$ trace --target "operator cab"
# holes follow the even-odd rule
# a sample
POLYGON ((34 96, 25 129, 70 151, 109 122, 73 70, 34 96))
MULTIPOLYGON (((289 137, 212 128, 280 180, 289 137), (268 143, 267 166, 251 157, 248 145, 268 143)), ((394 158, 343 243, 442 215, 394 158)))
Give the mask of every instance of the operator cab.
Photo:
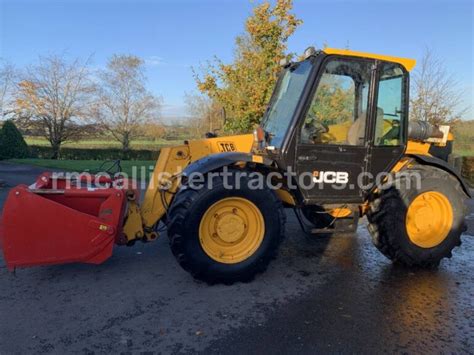
MULTIPOLYGON (((281 168, 292 167, 298 175, 305 174, 319 183, 314 189, 299 187, 305 203, 362 202, 369 191, 361 188, 371 176, 390 171, 403 154, 406 147, 406 130, 408 119, 408 72, 416 63, 412 60, 344 50, 326 49, 309 56, 303 61, 286 65, 280 76, 261 127, 266 133, 266 151, 281 168)), ((301 186, 306 182, 298 181, 301 186)))

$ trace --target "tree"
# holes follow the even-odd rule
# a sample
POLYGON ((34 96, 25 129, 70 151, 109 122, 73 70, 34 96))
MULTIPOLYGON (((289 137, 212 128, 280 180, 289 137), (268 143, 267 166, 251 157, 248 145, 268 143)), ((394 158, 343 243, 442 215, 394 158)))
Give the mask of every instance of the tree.
POLYGON ((462 106, 462 99, 463 93, 459 88, 459 84, 448 71, 443 61, 434 54, 430 49, 426 49, 420 62, 411 77, 412 89, 412 96, 410 102, 410 119, 417 120, 427 121, 433 124, 454 123, 461 118, 466 111, 462 106))
POLYGON ((60 147, 64 142, 78 139, 86 133, 84 123, 87 118, 88 110, 94 88, 89 76, 88 61, 82 62, 78 59, 68 62, 62 57, 53 55, 46 57, 41 57, 38 64, 27 69, 23 78, 20 82, 16 96, 16 116, 23 127, 28 127, 37 130, 50 142, 53 152, 52 159, 58 159, 60 152, 60 147))
POLYGON ((29 150, 27 145, 22 135, 15 125, 12 120, 7 120, 5 122, 0 130, 0 160, 4 159, 21 158, 27 158, 29 155, 29 150))
POLYGON ((15 70, 13 66, 5 61, 0 62, 0 119, 4 119, 10 117, 14 111, 12 107, 12 96, 15 84, 15 70))
POLYGON ((164 138, 166 134, 166 130, 164 126, 161 122, 147 122, 149 123, 145 123, 140 126, 140 136, 142 136, 153 140, 156 141, 157 139, 164 138))
POLYGON ((311 116, 322 120, 324 124, 329 125, 344 123, 353 120, 354 96, 354 86, 345 87, 343 81, 337 77, 337 75, 326 74, 321 79, 318 86, 316 94, 310 107, 311 116))
POLYGON ((100 73, 101 84, 98 93, 98 100, 95 106, 96 108, 95 114, 101 124, 109 131, 112 136, 122 144, 122 149, 125 151, 129 150, 131 140, 140 135, 140 126, 146 123, 157 121, 161 104, 161 100, 148 92, 145 86, 146 78, 144 72, 144 61, 138 57, 131 55, 114 55, 109 61, 107 65, 107 69, 100 73))
POLYGON ((188 123, 192 131, 194 136, 202 138, 207 132, 217 132, 223 128, 224 120, 223 107, 215 101, 206 96, 187 94, 185 96, 186 108, 191 117, 188 119, 188 123))
POLYGON ((226 129, 239 132, 249 131, 260 122, 270 98, 280 68, 279 64, 281 59, 291 57, 286 51, 286 42, 301 22, 290 12, 292 8, 292 0, 277 0, 273 8, 268 1, 254 8, 253 13, 246 21, 244 34, 236 38, 236 45, 234 62, 230 64, 225 64, 217 58, 215 65, 209 64, 201 76, 195 73, 195 77, 200 91, 214 100, 224 108, 228 116, 226 124, 226 129))

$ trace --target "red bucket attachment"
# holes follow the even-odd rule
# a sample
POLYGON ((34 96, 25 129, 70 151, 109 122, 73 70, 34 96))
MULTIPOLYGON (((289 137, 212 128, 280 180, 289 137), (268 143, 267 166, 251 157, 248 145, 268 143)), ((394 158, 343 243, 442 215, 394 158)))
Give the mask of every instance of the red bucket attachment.
POLYGON ((0 229, 0 243, 3 244, 4 257, 8 268, 12 269, 19 266, 30 266, 78 262, 98 264, 103 262, 111 256, 114 242, 120 237, 123 214, 125 207, 125 191, 111 187, 101 188, 81 187, 80 181, 73 187, 65 189, 66 179, 57 180, 53 190, 51 186, 52 178, 47 174, 43 174, 33 186, 29 187, 22 185, 16 187, 11 190, 4 206, 0 229))

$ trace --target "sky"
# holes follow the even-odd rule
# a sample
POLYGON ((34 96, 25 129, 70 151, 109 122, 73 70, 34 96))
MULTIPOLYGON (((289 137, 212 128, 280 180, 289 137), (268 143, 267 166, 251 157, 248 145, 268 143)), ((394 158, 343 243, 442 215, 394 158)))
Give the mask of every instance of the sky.
MULTIPOLYGON (((0 57, 9 61, 19 68, 35 63, 40 55, 60 54, 70 58, 91 58, 91 65, 98 69, 104 67, 109 57, 114 54, 135 54, 145 59, 149 90, 163 98, 162 116, 169 120, 187 115, 184 100, 185 93, 198 93, 192 72, 216 56, 226 62, 232 61, 235 37, 243 32, 245 19, 250 15, 253 7, 262 1, 236 0, 177 0, 173 1, 129 0, 46 1, 40 0, 0 0, 0 57)), ((465 118, 474 119, 474 58, 474 1, 430 1, 412 0, 386 1, 326 0, 322 1, 294 0, 294 12, 303 22, 288 42, 288 51, 301 53, 310 45, 320 48, 326 43, 329 47, 342 48, 420 59, 425 48, 431 48, 444 62, 464 93, 464 104, 468 109, 465 118)))

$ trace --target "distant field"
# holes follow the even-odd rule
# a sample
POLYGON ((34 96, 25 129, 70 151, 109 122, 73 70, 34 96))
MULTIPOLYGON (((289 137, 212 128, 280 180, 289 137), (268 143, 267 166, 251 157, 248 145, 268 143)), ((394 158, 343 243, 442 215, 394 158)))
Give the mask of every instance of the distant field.
MULTIPOLYGON (((69 148, 120 148, 121 144, 117 141, 112 140, 108 139, 89 139, 85 140, 81 140, 76 142, 68 142, 63 144, 62 147, 69 148)), ((158 139, 154 141, 150 140, 135 140, 131 142, 131 148, 139 150, 141 149, 152 150, 159 150, 161 147, 166 146, 180 144, 184 141, 180 140, 172 140, 158 139)), ((25 137, 25 140, 28 145, 49 146, 51 145, 45 138, 37 137, 25 137)))
POLYGON ((454 142, 453 152, 458 155, 465 156, 474 156, 474 144, 460 144, 456 142, 456 139, 454 142))
MULTIPOLYGON (((474 121, 465 121, 458 124, 454 131, 455 136, 454 153, 463 156, 474 156, 474 121)), ((120 148, 121 146, 119 142, 109 139, 88 139, 75 142, 71 142, 63 144, 62 147, 67 148, 99 149, 114 148, 120 148)), ((170 146, 180 144, 182 144, 183 139, 175 140, 156 139, 155 141, 143 139, 132 141, 131 148, 137 150, 158 150, 165 146, 170 146)), ((37 137, 24 137, 28 145, 47 146, 51 146, 45 138, 37 137)))
POLYGON ((462 156, 474 156, 474 148, 472 149, 456 149, 455 147, 454 152, 454 153, 459 155, 462 156))
POLYGON ((474 156, 474 120, 465 120, 457 123, 453 129, 454 137, 454 153, 464 156, 474 156))
MULTIPOLYGON (((96 172, 103 162, 104 161, 92 160, 63 160, 41 159, 12 159, 11 161, 16 163, 32 165, 53 169, 57 169, 67 171, 80 172, 87 171, 96 172)), ((131 177, 135 168, 135 173, 141 173, 143 168, 148 172, 152 171, 155 165, 156 161, 121 161, 122 170, 131 177)), ((106 165, 102 170, 108 169, 106 165)))

